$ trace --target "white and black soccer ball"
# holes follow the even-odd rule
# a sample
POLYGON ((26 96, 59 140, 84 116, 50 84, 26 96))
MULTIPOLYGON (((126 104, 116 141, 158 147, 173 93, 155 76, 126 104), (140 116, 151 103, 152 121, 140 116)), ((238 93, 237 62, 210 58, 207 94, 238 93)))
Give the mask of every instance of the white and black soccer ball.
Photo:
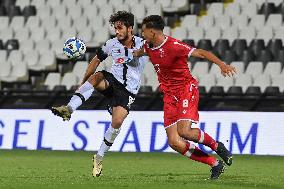
POLYGON ((80 39, 76 37, 72 37, 72 38, 67 39, 64 45, 63 51, 66 56, 70 59, 76 59, 80 58, 85 54, 86 50, 86 46, 84 42, 80 39))

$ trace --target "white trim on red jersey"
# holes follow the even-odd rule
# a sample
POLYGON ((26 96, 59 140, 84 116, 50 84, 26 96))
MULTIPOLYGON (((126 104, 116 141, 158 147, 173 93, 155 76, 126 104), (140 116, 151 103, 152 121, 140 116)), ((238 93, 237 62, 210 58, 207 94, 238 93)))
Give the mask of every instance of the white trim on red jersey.
POLYGON ((162 45, 161 43, 160 45, 156 47, 150 48, 151 50, 155 50, 160 48, 167 42, 168 38, 169 37, 165 35, 165 38, 163 42, 162 41, 162 45))
POLYGON ((193 52, 196 48, 192 48, 188 54, 188 57, 190 57, 193 52))

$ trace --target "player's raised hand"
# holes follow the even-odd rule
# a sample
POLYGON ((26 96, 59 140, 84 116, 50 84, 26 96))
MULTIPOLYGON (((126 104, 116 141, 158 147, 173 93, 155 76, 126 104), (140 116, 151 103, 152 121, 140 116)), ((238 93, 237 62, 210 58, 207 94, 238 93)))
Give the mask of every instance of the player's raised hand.
POLYGON ((220 66, 221 72, 221 73, 224 77, 229 76, 229 77, 233 76, 236 72, 236 68, 234 66, 223 64, 225 65, 220 66))
POLYGON ((134 50, 132 54, 133 54, 133 57, 139 57, 144 56, 147 54, 145 53, 143 48, 136 50, 134 50))
POLYGON ((134 50, 132 54, 133 54, 133 57, 139 57, 139 50, 134 50))

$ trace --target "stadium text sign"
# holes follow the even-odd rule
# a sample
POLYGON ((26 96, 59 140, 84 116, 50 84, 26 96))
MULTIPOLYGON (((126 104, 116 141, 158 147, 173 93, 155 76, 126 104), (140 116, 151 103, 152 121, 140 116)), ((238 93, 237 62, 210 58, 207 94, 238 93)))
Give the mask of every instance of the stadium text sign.
MULTIPOLYGON (((41 149, 58 150, 80 150, 97 151, 103 139, 104 133, 111 123, 111 116, 105 111, 76 111, 69 122, 63 122, 61 118, 54 116, 49 110, 0 110, 0 149, 20 149, 37 150, 41 149)), ((284 113, 274 113, 232 112, 200 112, 200 123, 195 126, 207 132, 216 139, 221 141, 235 154, 257 154, 284 155, 284 138, 281 133, 284 133, 284 113)), ((123 125, 120 133, 111 149, 113 151, 153 152, 157 151, 162 152, 172 152, 173 150, 168 146, 166 134, 163 125, 163 112, 131 112, 123 125)), ((201 145, 200 147, 208 152, 212 152, 201 145)))

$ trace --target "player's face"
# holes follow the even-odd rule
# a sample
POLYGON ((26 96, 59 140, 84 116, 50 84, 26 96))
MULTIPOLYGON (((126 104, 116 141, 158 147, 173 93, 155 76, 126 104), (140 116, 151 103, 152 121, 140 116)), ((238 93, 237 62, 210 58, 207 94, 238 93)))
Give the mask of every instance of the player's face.
POLYGON ((116 36, 119 41, 123 41, 127 39, 128 38, 128 34, 131 27, 127 28, 122 22, 118 21, 114 23, 115 34, 116 36))
POLYGON ((142 35, 145 40, 149 43, 152 43, 153 42, 155 33, 150 29, 145 27, 147 26, 143 25, 142 26, 142 35))

